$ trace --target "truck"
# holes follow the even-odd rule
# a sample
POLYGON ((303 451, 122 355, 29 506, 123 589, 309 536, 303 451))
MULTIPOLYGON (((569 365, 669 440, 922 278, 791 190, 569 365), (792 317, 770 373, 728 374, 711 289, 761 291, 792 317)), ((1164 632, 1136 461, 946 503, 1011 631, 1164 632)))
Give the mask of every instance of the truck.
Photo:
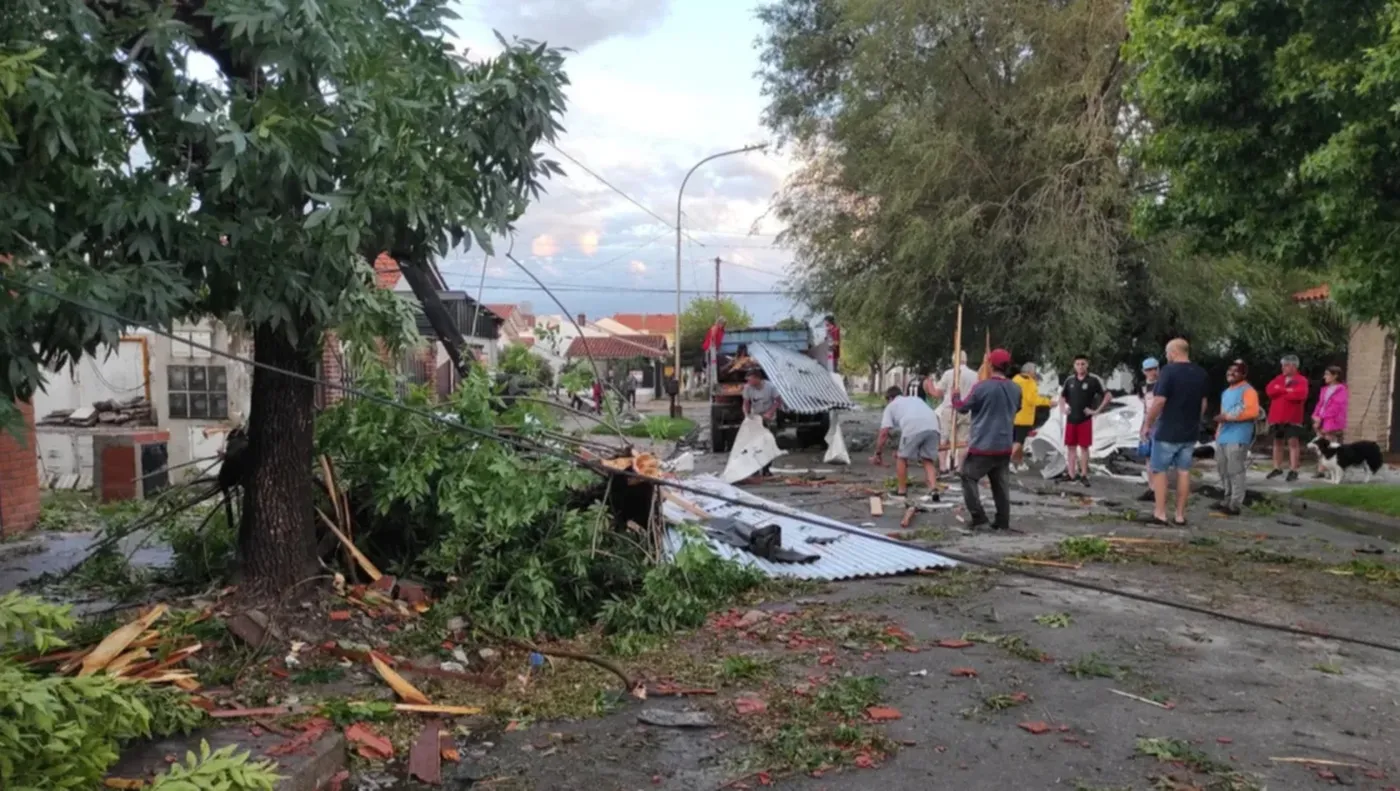
POLYGON ((720 347, 718 372, 710 381, 710 445, 714 452, 729 452, 743 419, 742 394, 746 372, 752 365, 760 368, 783 402, 774 427, 775 434, 789 431, 795 434, 798 448, 822 445, 829 428, 832 410, 856 407, 843 388, 816 356, 809 329, 754 328, 727 331, 720 347), (747 352, 746 359, 735 362, 741 347, 747 352))

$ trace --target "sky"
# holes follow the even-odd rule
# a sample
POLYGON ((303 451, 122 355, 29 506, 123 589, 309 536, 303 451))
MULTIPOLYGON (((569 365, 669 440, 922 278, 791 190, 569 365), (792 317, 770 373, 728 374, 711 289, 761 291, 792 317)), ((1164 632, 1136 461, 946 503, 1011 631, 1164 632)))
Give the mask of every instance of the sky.
MULTIPOLYGON (((546 193, 518 220, 513 254, 555 291, 570 313, 596 318, 617 313, 674 313, 676 309, 676 242, 674 230, 677 192, 687 170, 708 155, 770 140, 760 121, 764 103, 758 77, 760 24, 755 16, 756 0, 461 0, 456 29, 471 58, 489 57, 500 50, 493 32, 567 48, 566 130, 546 152, 567 171, 545 183, 546 193)), ((715 292, 715 258, 720 257, 720 290, 740 302, 760 325, 805 312, 783 295, 791 254, 774 243, 781 226, 769 213, 771 200, 796 165, 784 152, 756 152, 720 158, 699 168, 685 187, 681 278, 683 302, 715 292)), ((483 261, 483 254, 475 249, 441 262, 449 287, 475 294, 484 280, 484 302, 529 302, 537 315, 563 312, 514 264, 503 257, 483 261)), ((496 240, 499 254, 509 247, 509 240, 496 240)))

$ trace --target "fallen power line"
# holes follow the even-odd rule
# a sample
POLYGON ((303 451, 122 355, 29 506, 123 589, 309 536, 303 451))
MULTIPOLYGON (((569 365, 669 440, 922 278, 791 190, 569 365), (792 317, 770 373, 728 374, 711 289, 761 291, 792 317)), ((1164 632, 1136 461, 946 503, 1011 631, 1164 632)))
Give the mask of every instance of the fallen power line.
POLYGON ((337 382, 328 381, 229 353, 210 346, 179 338, 162 328, 146 324, 43 287, 0 275, 0 283, 28 290, 134 327, 144 327, 159 335, 185 344, 219 357, 329 388, 428 419, 445 427, 522 450, 552 457, 593 471, 604 476, 616 475, 788 518, 814 526, 943 557, 972 566, 1189 612, 1238 624, 1292 635, 1359 645, 1400 654, 1400 646, 1378 641, 1269 622, 1231 614, 1183 602, 1029 570, 994 560, 918 547, 883 535, 778 509, 758 501, 723 496, 679 481, 644 475, 633 470, 618 470, 585 460, 554 447, 519 437, 512 437, 458 423, 431 412, 337 382))

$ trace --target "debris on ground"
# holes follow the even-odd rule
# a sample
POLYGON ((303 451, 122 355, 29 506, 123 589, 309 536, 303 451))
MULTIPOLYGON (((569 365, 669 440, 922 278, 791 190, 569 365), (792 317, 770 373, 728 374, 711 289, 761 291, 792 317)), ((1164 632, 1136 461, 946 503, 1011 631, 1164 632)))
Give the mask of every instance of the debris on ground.
POLYGON ((713 716, 706 712, 684 712, 661 709, 646 709, 638 713, 637 718, 638 722, 659 727, 676 728, 709 728, 715 724, 713 716))
POLYGON ((833 580, 899 574, 929 568, 943 568, 958 565, 953 560, 920 548, 890 545, 880 534, 757 496, 708 474, 686 480, 687 486, 709 494, 684 493, 685 506, 671 496, 664 496, 663 514, 672 527, 665 533, 666 554, 673 555, 692 539, 675 526, 695 523, 695 511, 705 514, 703 539, 719 556, 756 567, 767 576, 833 580), (783 549, 803 555, 816 555, 813 561, 802 563, 784 562, 766 558, 742 546, 737 546, 713 531, 717 519, 725 526, 738 526, 753 535, 765 528, 777 528, 772 533, 783 549))

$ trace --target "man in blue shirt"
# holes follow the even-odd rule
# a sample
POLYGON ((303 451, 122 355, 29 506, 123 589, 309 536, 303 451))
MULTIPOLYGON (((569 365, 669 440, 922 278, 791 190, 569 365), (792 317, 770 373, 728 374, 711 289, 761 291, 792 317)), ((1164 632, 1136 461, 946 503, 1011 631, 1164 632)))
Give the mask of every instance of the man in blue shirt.
POLYGON ((1208 377, 1204 369, 1189 361, 1189 343, 1178 337, 1166 345, 1167 366, 1162 370, 1155 388, 1153 402, 1143 422, 1141 439, 1152 438, 1150 470, 1155 498, 1152 522, 1159 525, 1173 524, 1178 527, 1186 526, 1185 512, 1190 492, 1190 470, 1194 450, 1201 432, 1201 421, 1205 410, 1208 377), (1177 490, 1175 520, 1168 524, 1166 509, 1167 502, 1168 472, 1171 468, 1176 470, 1177 490))
POLYGON ((1257 391, 1247 382, 1248 368, 1243 360, 1235 360, 1227 371, 1227 389, 1222 393, 1221 410, 1215 419, 1217 424, 1216 441, 1218 452, 1217 464, 1222 483, 1223 497, 1215 512, 1229 516, 1239 516, 1244 503, 1249 451, 1253 443, 1255 423, 1260 415, 1260 405, 1257 391))

